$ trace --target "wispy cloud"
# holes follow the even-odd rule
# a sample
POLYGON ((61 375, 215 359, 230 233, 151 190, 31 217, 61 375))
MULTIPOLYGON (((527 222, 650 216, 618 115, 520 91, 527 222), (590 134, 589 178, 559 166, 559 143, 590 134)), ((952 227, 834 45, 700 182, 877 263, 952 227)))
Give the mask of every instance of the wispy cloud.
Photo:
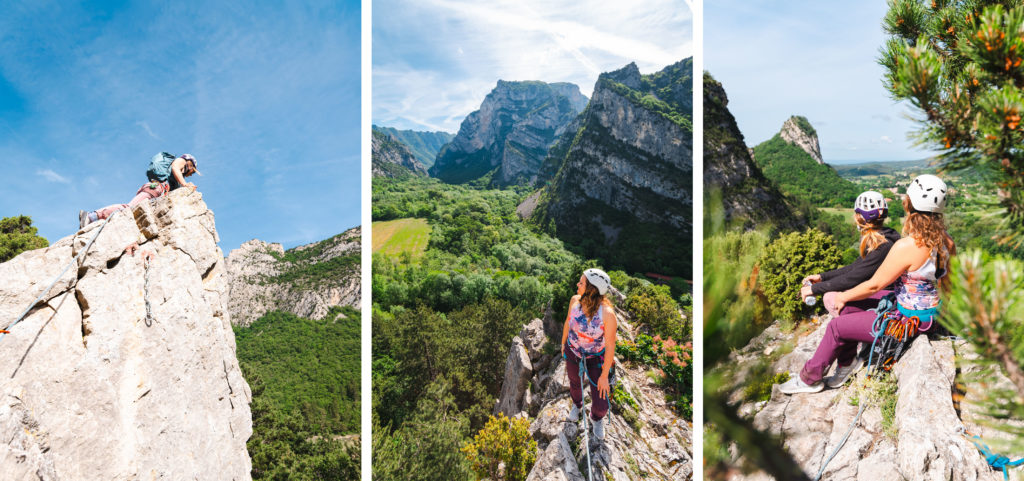
POLYGON ((143 121, 137 121, 135 125, 140 127, 152 138, 156 140, 163 140, 157 134, 153 132, 148 123, 143 121))
POLYGON ((57 173, 51 169, 37 169, 36 174, 42 177, 46 180, 50 182, 66 184, 70 184, 70 180, 63 176, 57 173))

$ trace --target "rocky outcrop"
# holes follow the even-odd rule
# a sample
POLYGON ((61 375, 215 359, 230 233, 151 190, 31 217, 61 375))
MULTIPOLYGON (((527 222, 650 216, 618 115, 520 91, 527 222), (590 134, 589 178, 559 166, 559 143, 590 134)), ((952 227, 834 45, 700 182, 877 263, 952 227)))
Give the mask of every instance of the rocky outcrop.
MULTIPOLYGON (((495 412, 502 412, 509 416, 526 416, 532 418, 531 432, 538 445, 538 458, 527 480, 565 480, 582 481, 586 479, 586 453, 581 445, 583 438, 577 423, 568 422, 566 416, 571 405, 565 361, 557 354, 545 354, 544 347, 550 343, 542 320, 534 319, 514 338, 506 364, 505 377, 495 412)), ((677 416, 666 403, 664 393, 645 373, 642 367, 623 364, 617 360, 617 374, 621 389, 630 394, 636 403, 636 408, 612 400, 613 410, 609 415, 604 441, 590 440, 594 480, 684 480, 692 478, 691 429, 690 424, 677 416)), ((623 335, 629 336, 630 324, 625 320, 619 325, 623 335)))
POLYGON ((231 252, 226 260, 226 268, 230 281, 229 307, 233 323, 247 326, 270 310, 282 310, 308 319, 322 319, 333 306, 359 306, 361 301, 360 274, 361 228, 357 227, 326 240, 301 246, 285 251, 280 244, 251 240, 231 252))
POLYGON ((372 175, 376 177, 386 177, 393 178, 411 175, 427 176, 426 168, 412 153, 407 146, 392 136, 377 130, 373 130, 371 143, 372 175))
POLYGON ((416 159, 424 166, 428 168, 432 166, 438 153, 442 147, 454 138, 454 134, 442 131, 425 131, 401 130, 390 127, 386 127, 374 125, 371 129, 390 136, 405 145, 416 159))
POLYGON ((801 116, 792 116, 785 121, 779 134, 783 140, 800 148, 806 152, 819 164, 824 164, 820 151, 820 147, 818 137, 815 130, 806 118, 801 116))
POLYGON ((716 215, 720 204, 724 224, 739 223, 751 227, 768 222, 785 228, 799 228, 804 223, 789 206, 784 196, 775 184, 766 178, 752 158, 752 149, 748 148, 734 118, 728 108, 728 98, 722 85, 705 72, 703 81, 704 97, 704 171, 705 201, 710 215, 716 215))
MULTIPOLYGON (((687 58, 654 74, 642 76, 634 63, 601 75, 595 85, 593 97, 579 120, 577 129, 567 132, 551 150, 551 156, 545 165, 557 166, 557 173, 546 188, 534 216, 539 224, 552 227, 559 238, 578 245, 589 245, 616 252, 616 259, 649 257, 668 261, 670 274, 689 276, 690 245, 674 241, 689 238, 692 231, 692 61, 687 58)), ((666 263, 627 261, 630 271, 660 271, 666 263)), ((585 255, 597 256, 597 251, 585 255)))
POLYGON ((430 175, 449 183, 464 183, 492 174, 490 184, 501 186, 534 181, 548 150, 564 131, 567 126, 588 103, 576 85, 568 83, 547 83, 536 81, 499 81, 496 86, 485 98, 479 110, 473 112, 462 122, 459 132, 451 142, 442 148, 430 170, 430 175))
POLYGON ((0 343, 0 439, 0 473, 4 479, 76 480, 197 479, 249 479, 251 463, 245 445, 252 431, 249 388, 239 369, 227 303, 228 279, 212 214, 199 194, 181 188, 167 196, 118 213, 106 224, 96 223, 43 249, 25 252, 0 266, 0 317, 13 321, 54 278, 56 283, 0 343), (135 242, 139 248, 133 255, 124 249, 135 242), (61 275, 61 269, 72 263, 77 264, 61 275), (143 257, 153 254, 148 269, 143 257), (100 232, 92 246, 87 241, 100 232))
MULTIPOLYGON (((863 403, 864 412, 846 442, 826 466, 822 479, 837 480, 1001 480, 1001 473, 992 470, 978 450, 961 432, 963 428, 986 437, 993 436, 993 429, 982 426, 980 416, 968 417, 954 402, 955 385, 959 374, 954 355, 969 350, 965 342, 919 336, 892 372, 895 385, 895 406, 890 405, 883 411, 884 400, 873 399, 879 388, 877 384, 864 384, 863 370, 858 378, 839 389, 827 389, 821 393, 786 396, 774 388, 769 402, 747 402, 737 393, 733 400, 741 404, 740 411, 752 416, 757 427, 783 436, 786 447, 812 479, 827 458, 839 444, 863 403)), ((827 316, 813 332, 795 338, 773 326, 735 355, 733 360, 739 367, 738 379, 750 380, 743 372, 750 364, 767 356, 789 342, 795 342, 795 349, 772 363, 770 372, 797 372, 818 346, 827 326, 827 316)), ((730 479, 772 479, 762 472, 730 479)))

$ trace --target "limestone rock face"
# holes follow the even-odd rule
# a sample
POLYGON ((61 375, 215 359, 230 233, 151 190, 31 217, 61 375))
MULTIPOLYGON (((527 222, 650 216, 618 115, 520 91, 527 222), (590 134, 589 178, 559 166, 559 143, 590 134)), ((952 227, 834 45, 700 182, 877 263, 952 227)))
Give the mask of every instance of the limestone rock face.
POLYGON ((427 169, 414 155, 406 145, 394 137, 377 130, 373 130, 371 146, 372 172, 373 177, 399 177, 410 174, 422 176, 427 176, 427 169))
POLYGON ((761 170, 753 160, 752 149, 748 148, 733 116, 728 109, 728 98, 722 85, 706 73, 704 79, 704 170, 705 202, 712 211, 720 202, 725 223, 744 221, 748 227, 767 221, 784 227, 799 228, 804 223, 789 207, 783 195, 776 185, 766 178, 761 170))
POLYGON ((792 116, 785 121, 779 134, 783 140, 799 147, 806 152, 819 164, 824 164, 820 151, 819 139, 815 131, 806 118, 799 116, 792 116))
POLYGON ((199 194, 180 189, 166 196, 117 213, 106 225, 95 223, 47 248, 26 252, 0 266, 0 317, 13 321, 77 254, 83 256, 0 342, 0 359, 4 359, 0 379, 0 471, 5 479, 85 480, 186 479, 249 479, 251 465, 245 444, 251 434, 250 390, 239 369, 227 303, 228 282, 212 214, 199 194), (141 252, 129 256, 124 247, 136 242, 141 249, 155 254, 147 271, 141 252), (103 230, 87 251, 86 244, 102 226, 103 230), (147 322, 146 298, 150 301, 152 320, 147 322))
POLYGON ((297 247, 286 252, 280 244, 267 243, 259 240, 250 240, 228 254, 225 264, 230 284, 229 306, 233 322, 238 325, 248 325, 269 311, 280 310, 311 319, 322 319, 333 306, 360 306, 360 274, 361 228, 357 227, 326 240, 297 247))
POLYGON ((453 140, 442 148, 429 174, 449 183, 462 183, 477 179, 493 171, 492 184, 500 186, 534 181, 549 148, 562 134, 567 126, 588 103, 576 85, 568 83, 547 83, 535 81, 507 81, 499 80, 496 87, 485 98, 479 110, 472 112, 463 122, 458 133, 453 140))
MULTIPOLYGON (((582 449, 583 437, 577 424, 565 419, 571 406, 565 362, 560 355, 543 354, 543 346, 549 343, 542 320, 535 319, 528 323, 514 340, 506 365, 506 375, 496 410, 512 415, 532 416, 530 432, 538 444, 538 458, 527 479, 532 480, 567 480, 578 481, 586 479, 586 451, 582 449)), ((690 442, 692 434, 688 423, 674 414, 658 387, 649 383, 642 369, 617 362, 617 375, 622 388, 631 395, 638 405, 635 409, 625 405, 615 408, 608 414, 605 439, 601 442, 591 438, 590 445, 594 480, 692 480, 693 469, 690 442), (638 419, 631 424, 616 409, 627 410, 638 419)), ((590 397, 587 393, 586 402, 589 407, 590 397)))
MULTIPOLYGON (((571 243, 600 245, 602 249, 628 253, 631 258, 640 257, 634 250, 655 251, 654 257, 679 261, 668 274, 681 275, 689 271, 689 245, 668 240, 689 238, 692 228, 692 72, 692 59, 686 59, 653 74, 641 75, 634 64, 601 75, 596 83, 592 99, 581 116, 550 151, 544 170, 556 172, 533 215, 541 225, 553 225, 558 237, 571 243)), ((633 265, 632 270, 649 270, 649 266, 633 265)))
MULTIPOLYGON (((958 431, 962 426, 975 433, 982 429, 975 420, 961 419, 954 407, 951 393, 958 374, 955 366, 954 349, 963 350, 966 346, 949 341, 919 336, 893 370, 897 388, 895 412, 891 419, 894 431, 883 428, 883 415, 877 402, 870 402, 851 385, 812 394, 784 395, 775 387, 768 403, 746 403, 737 395, 732 401, 741 404, 740 412, 752 415, 756 426, 783 436, 788 450, 812 479, 816 475, 826 457, 834 451, 857 414, 860 403, 866 403, 863 414, 847 440, 824 470, 822 479, 843 481, 862 480, 1001 480, 1001 472, 991 470, 978 449, 958 431)), ((732 356, 739 370, 738 379, 744 379, 744 366, 787 342, 796 341, 794 350, 774 362, 770 368, 775 372, 798 372, 820 343, 830 319, 826 316, 814 332, 794 339, 774 326, 732 356)), ((738 475, 729 479, 772 479, 762 472, 746 476, 738 475)))

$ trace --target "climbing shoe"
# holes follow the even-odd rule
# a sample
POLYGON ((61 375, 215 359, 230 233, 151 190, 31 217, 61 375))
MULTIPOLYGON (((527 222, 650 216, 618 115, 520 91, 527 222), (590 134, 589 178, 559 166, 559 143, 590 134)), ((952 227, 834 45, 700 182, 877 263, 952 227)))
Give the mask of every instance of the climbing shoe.
POLYGON ((87 212, 83 210, 79 210, 79 224, 80 222, 79 229, 85 228, 84 227, 89 224, 89 221, 87 212))
POLYGON ((826 386, 830 388, 837 388, 842 386, 850 376, 858 371, 862 365, 862 361, 860 359, 856 359, 848 366, 838 366, 832 376, 825 379, 826 386))
POLYGON ((593 427, 593 431, 594 437, 598 440, 603 440, 605 432, 605 426, 607 418, 606 417, 599 420, 592 421, 593 427))
POLYGON ((575 405, 574 404, 568 414, 568 420, 572 422, 574 422, 578 421, 580 412, 580 408, 575 405))
POLYGON ((811 385, 806 384, 800 379, 799 375, 791 375, 791 379, 787 381, 779 386, 779 390, 783 393, 789 395, 799 393, 814 393, 822 391, 825 385, 820 381, 811 385))

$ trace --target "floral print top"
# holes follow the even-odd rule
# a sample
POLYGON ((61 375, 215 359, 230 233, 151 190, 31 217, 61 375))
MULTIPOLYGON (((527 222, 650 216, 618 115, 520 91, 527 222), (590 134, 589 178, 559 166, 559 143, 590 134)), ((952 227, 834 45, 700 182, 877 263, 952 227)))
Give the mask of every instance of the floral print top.
POLYGON ((581 303, 577 302, 570 308, 570 315, 568 339, 568 344, 572 351, 577 357, 581 357, 584 352, 591 356, 605 350, 603 313, 604 307, 600 305, 592 320, 588 320, 583 312, 581 303))
POLYGON ((915 270, 906 272, 897 280, 895 290, 897 302, 904 308, 910 310, 926 310, 938 308, 940 299, 937 284, 938 279, 946 273, 945 269, 938 269, 936 263, 937 258, 934 251, 931 256, 922 266, 915 270))

